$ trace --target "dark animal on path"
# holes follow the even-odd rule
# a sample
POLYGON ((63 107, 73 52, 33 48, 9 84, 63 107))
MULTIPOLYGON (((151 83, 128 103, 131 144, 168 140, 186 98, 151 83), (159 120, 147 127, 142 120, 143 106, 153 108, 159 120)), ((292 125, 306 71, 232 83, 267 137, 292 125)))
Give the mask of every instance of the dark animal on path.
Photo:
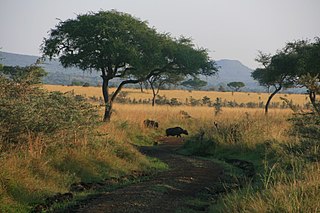
POLYGON ((174 136, 181 137, 181 133, 182 134, 188 135, 188 131, 183 129, 180 127, 173 127, 175 128, 170 128, 166 129, 166 136, 174 136))
POLYGON ((145 126, 145 127, 152 128, 158 128, 159 127, 159 123, 155 121, 147 119, 143 122, 145 126))

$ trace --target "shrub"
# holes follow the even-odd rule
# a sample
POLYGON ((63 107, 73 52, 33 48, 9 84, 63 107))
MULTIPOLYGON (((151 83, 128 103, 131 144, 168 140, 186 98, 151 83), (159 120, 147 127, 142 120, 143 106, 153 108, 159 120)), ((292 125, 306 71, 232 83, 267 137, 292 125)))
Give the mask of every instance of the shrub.
POLYGON ((320 116, 316 113, 311 113, 303 114, 297 113, 289 120, 293 123, 293 127, 291 133, 295 136, 300 137, 300 143, 288 146, 287 148, 289 152, 293 153, 301 157, 302 155, 306 159, 313 161, 320 161, 320 152, 319 148, 320 144, 319 140, 320 136, 320 116))
POLYGON ((58 92, 47 92, 33 85, 27 85, 24 83, 17 83, 0 75, 0 122, 1 126, 0 131, 0 137, 2 146, 26 142, 31 137, 35 138, 41 135, 51 135, 63 130, 68 130, 81 132, 81 130, 90 126, 97 121, 97 114, 96 109, 82 99, 70 93, 65 94, 58 92))

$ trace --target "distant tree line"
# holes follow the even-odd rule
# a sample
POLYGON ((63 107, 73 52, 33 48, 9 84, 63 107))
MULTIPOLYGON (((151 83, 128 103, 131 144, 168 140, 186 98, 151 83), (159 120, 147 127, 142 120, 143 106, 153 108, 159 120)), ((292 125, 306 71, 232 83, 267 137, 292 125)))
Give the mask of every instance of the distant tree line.
MULTIPOLYGON (((264 108, 266 104, 262 101, 254 102, 253 101, 247 102, 239 102, 226 100, 221 97, 216 98, 215 100, 211 100, 208 96, 204 96, 203 98, 197 99, 191 96, 182 101, 177 98, 168 98, 165 96, 157 95, 155 102, 158 105, 181 106, 181 105, 190 106, 205 106, 218 108, 225 107, 234 108, 238 107, 243 108, 264 108)), ((128 92, 124 91, 121 91, 115 100, 116 103, 129 104, 153 104, 153 98, 144 99, 140 98, 134 98, 128 97, 128 92)), ((283 98, 284 100, 281 102, 271 102, 270 105, 271 108, 287 109, 292 107, 302 109, 312 109, 311 104, 298 105, 294 103, 292 99, 290 100, 283 98)), ((86 97, 80 96, 82 97, 78 99, 83 99, 94 102, 99 102, 103 103, 103 100, 101 98, 94 96, 86 97)))

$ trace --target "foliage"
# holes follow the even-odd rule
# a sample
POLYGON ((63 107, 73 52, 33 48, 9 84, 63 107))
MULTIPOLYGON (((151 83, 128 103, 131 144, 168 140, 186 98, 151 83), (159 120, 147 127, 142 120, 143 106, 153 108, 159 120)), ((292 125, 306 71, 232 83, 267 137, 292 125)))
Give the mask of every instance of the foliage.
MULTIPOLYGON (((47 92, 37 87, 29 84, 32 82, 38 82, 33 80, 30 73, 22 77, 9 79, 0 75, 0 120, 1 124, 0 133, 1 142, 5 145, 13 143, 25 143, 30 137, 34 138, 40 135, 51 135, 60 131, 77 131, 81 132, 82 129, 87 129, 87 126, 92 126, 97 120, 97 113, 95 109, 83 100, 80 100, 75 96, 69 93, 67 94, 63 94, 59 92, 47 92)), ((36 80, 38 77, 37 73, 35 73, 36 80)))
POLYGON ((42 46, 43 54, 51 59, 57 56, 64 67, 76 66, 84 70, 96 70, 101 72, 103 81, 103 95, 105 103, 105 111, 104 120, 109 122, 111 115, 113 102, 123 86, 127 84, 143 82, 153 76, 157 76, 164 73, 174 73, 178 75, 195 75, 199 74, 210 75, 214 74, 218 70, 209 58, 206 49, 196 49, 190 39, 183 38, 177 39, 173 39, 167 34, 159 34, 152 28, 148 27, 147 23, 135 18, 128 14, 119 12, 113 10, 111 11, 102 11, 95 13, 90 13, 83 15, 78 15, 76 19, 72 20, 62 21, 49 33, 49 38, 45 40, 42 46), (121 82, 111 97, 108 91, 109 81, 114 78, 126 79, 121 82))
POLYGON ((222 107, 221 98, 216 98, 216 100, 214 104, 213 105, 215 109, 214 114, 217 115, 221 113, 222 111, 222 107))
MULTIPOLYGON (((83 181, 84 182, 103 181, 107 178, 120 176, 131 173, 131 171, 150 171, 166 169, 165 165, 153 159, 147 159, 132 146, 129 134, 134 132, 125 133, 113 124, 103 129, 101 136, 95 131, 99 126, 97 109, 86 102, 84 98, 72 93, 48 92, 29 82, 34 82, 32 74, 19 78, 12 78, 8 75, 0 75, 0 158, 1 162, 0 169, 0 212, 30 212, 35 203, 42 203, 48 196, 69 191, 72 183, 83 181), (109 133, 104 133, 106 128, 109 133)), ((137 135, 141 135, 141 131, 137 131, 137 135)), ((72 194, 76 197, 80 195, 76 193, 72 194)))
POLYGON ((162 90, 165 85, 169 86, 172 85, 176 85, 181 81, 183 80, 183 77, 175 74, 176 73, 162 73, 164 74, 155 75, 151 76, 147 81, 149 84, 153 94, 152 102, 152 106, 156 105, 155 104, 155 99, 158 94, 159 94, 161 88, 162 90))
MULTIPOLYGON (((214 158, 212 159, 228 162, 224 159, 237 159, 253 163, 255 170, 255 174, 252 178, 244 177, 237 173, 231 168, 225 170, 226 174, 230 171, 238 185, 234 189, 222 196, 218 201, 210 204, 207 200, 207 205, 211 205, 211 212, 266 212, 270 211, 275 212, 294 212, 298 211, 307 212, 315 212, 319 207, 319 197, 320 193, 319 186, 320 182, 319 175, 319 117, 314 114, 301 115, 297 115, 290 119, 293 125, 292 128, 285 119, 278 120, 277 116, 271 117, 258 117, 248 113, 245 117, 238 118, 234 116, 215 122, 203 123, 194 130, 195 134, 188 139, 181 153, 186 154, 194 154, 214 158), (274 130, 270 131, 270 123, 274 126, 274 130), (274 134, 277 128, 278 132, 276 137, 274 134), (278 137, 281 135, 286 137, 278 137)), ((225 186, 228 186, 228 180, 223 180, 226 181, 225 186)))
POLYGON ((307 88, 307 91, 309 95, 309 98, 313 106, 315 111, 320 115, 320 107, 316 97, 320 92, 320 87, 319 89, 320 81, 319 77, 320 73, 320 38, 316 37, 314 43, 307 40, 303 40, 289 43, 289 47, 298 54, 298 67, 299 71, 297 75, 298 79, 298 84, 299 84, 307 88))
POLYGON ((316 98, 317 94, 320 94, 320 83, 319 74, 316 74, 312 76, 310 73, 305 74, 307 75, 303 75, 298 79, 299 84, 304 85, 307 89, 308 87, 307 93, 308 91, 310 101, 311 101, 313 108, 314 111, 318 113, 319 116, 320 114, 320 103, 316 98))
POLYGON ((242 87, 245 87, 245 84, 242 82, 230 82, 226 85, 229 87, 233 90, 235 91, 239 91, 242 87))
POLYGON ((288 147, 288 151, 298 156, 302 156, 306 159, 313 161, 320 161, 320 150, 316 147, 319 147, 320 129, 320 116, 315 113, 310 113, 304 114, 296 113, 290 120, 293 124, 292 134, 300 138, 301 142, 288 147))
POLYGON ((293 86, 298 69, 297 66, 297 61, 298 57, 297 54, 286 46, 285 48, 274 55, 267 57, 265 53, 260 53, 256 61, 260 62, 265 67, 259 68, 253 71, 252 76, 257 81, 262 85, 274 86, 276 89, 283 86, 287 88, 293 86))
POLYGON ((188 79, 188 80, 181 83, 182 86, 184 86, 192 88, 198 90, 202 87, 206 86, 207 84, 207 82, 202 80, 197 77, 192 78, 194 79, 188 79))
POLYGON ((210 98, 208 96, 204 96, 202 99, 202 104, 205 105, 211 105, 211 103, 212 103, 210 98))
POLYGON ((287 43, 285 47, 272 56, 267 54, 261 53, 256 60, 262 64, 264 68, 258 68, 252 73, 252 77, 260 83, 258 84, 269 87, 272 86, 276 89, 270 96, 266 104, 266 112, 268 111, 268 107, 272 97, 282 89, 301 85, 307 88, 311 103, 312 103, 317 112, 318 107, 316 101, 316 86, 319 85, 319 80, 318 76, 320 71, 320 39, 316 37, 313 43, 307 40, 300 40, 287 43))
POLYGON ((269 105, 273 96, 277 94, 283 87, 288 88, 292 87, 295 83, 298 70, 298 56, 295 51, 289 48, 289 44, 288 43, 284 49, 272 56, 260 52, 258 58, 255 60, 259 62, 265 67, 262 68, 258 68, 252 72, 251 76, 258 81, 260 85, 269 87, 272 86, 274 87, 274 91, 270 95, 266 103, 265 108, 265 113, 267 113, 269 105))
POLYGON ((29 85, 34 84, 38 84, 42 82, 42 78, 47 74, 42 68, 36 65, 30 65, 32 66, 21 67, 17 66, 11 67, 13 66, 3 66, 0 70, 0 75, 4 75, 2 76, 8 78, 17 83, 20 83, 29 85))

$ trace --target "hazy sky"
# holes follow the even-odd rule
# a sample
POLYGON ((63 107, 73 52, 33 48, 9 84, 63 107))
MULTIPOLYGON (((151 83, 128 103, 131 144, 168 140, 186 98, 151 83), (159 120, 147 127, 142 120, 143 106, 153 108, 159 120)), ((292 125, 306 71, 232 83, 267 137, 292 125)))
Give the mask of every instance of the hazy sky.
POLYGON ((252 68, 258 66, 254 60, 259 50, 273 54, 278 49, 282 48, 287 42, 299 39, 313 38, 320 35, 320 0, 190 0, 0 0, 0 47, 2 51, 33 55, 40 55, 39 47, 51 28, 59 22, 56 18, 63 20, 76 17, 76 14, 81 14, 92 11, 115 9, 122 12, 127 12, 142 20, 146 20, 160 32, 168 32, 177 37, 181 35, 192 38, 197 46, 206 48, 210 51, 210 55, 214 60, 225 59, 235 59, 252 68))

